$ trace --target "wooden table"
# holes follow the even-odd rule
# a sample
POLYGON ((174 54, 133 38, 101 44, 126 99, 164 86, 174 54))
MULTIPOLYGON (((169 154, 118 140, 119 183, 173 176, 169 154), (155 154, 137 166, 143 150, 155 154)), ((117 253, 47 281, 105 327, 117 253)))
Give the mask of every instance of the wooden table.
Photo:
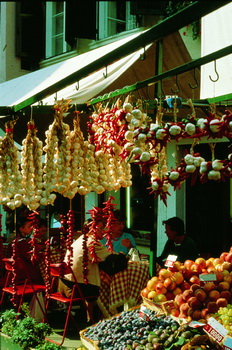
POLYGON ((128 268, 118 273, 111 277, 105 278, 101 281, 100 295, 97 302, 100 309, 102 313, 105 318, 111 317, 119 312, 118 311, 117 308, 121 306, 132 307, 138 305, 142 301, 141 294, 142 289, 145 288, 148 281, 150 279, 149 268, 148 264, 145 262, 129 262, 128 268))

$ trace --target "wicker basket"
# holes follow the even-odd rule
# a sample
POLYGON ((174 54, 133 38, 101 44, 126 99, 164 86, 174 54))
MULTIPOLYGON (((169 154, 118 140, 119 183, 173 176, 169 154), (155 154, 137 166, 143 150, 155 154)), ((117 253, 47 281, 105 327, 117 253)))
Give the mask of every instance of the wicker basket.
POLYGON ((169 301, 162 302, 160 303, 156 303, 153 301, 141 295, 143 300, 143 304, 149 309, 156 312, 158 316, 159 315, 169 315, 170 313, 170 309, 174 307, 174 302, 173 300, 169 301))

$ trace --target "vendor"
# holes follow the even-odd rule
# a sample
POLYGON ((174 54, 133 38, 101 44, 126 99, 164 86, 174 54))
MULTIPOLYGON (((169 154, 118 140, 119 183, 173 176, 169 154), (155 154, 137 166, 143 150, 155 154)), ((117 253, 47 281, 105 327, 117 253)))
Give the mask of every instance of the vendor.
MULTIPOLYGON (((101 220, 96 223, 95 229, 93 232, 92 221, 90 220, 84 223, 82 231, 83 233, 72 245, 72 269, 76 279, 81 289, 84 296, 93 296, 92 301, 88 303, 92 311, 93 315, 97 318, 97 311, 93 311, 97 309, 96 301, 100 293, 100 277, 99 266, 98 262, 94 261, 90 253, 93 249, 98 261, 102 261, 111 254, 107 247, 103 246, 99 240, 103 237, 103 232, 104 226, 101 220), (87 236, 86 245, 87 250, 86 263, 87 263, 88 275, 87 274, 88 283, 86 284, 84 280, 83 269, 83 260, 85 255, 86 255, 83 247, 85 246, 85 236, 87 236)), ((60 293, 67 297, 70 297, 72 293, 72 289, 74 282, 72 274, 66 274, 63 278, 59 280, 59 284, 58 289, 60 293)), ((66 255, 64 260, 67 262, 71 251, 67 249, 66 255)))
POLYGON ((169 255, 173 255, 177 256, 177 261, 183 262, 188 259, 191 260, 195 260, 199 255, 199 251, 197 246, 193 239, 189 237, 185 234, 184 222, 178 217, 172 217, 167 220, 163 221, 163 225, 165 225, 165 232, 168 238, 163 250, 162 254, 157 258, 157 262, 160 266, 164 266, 166 260, 169 255))
MULTIPOLYGON (((129 233, 124 232, 124 230, 126 222, 126 218, 123 213, 119 210, 114 210, 113 214, 114 214, 115 221, 112 230, 112 240, 113 248, 114 252, 128 254, 129 250, 132 248, 136 248, 136 244, 133 236, 129 233)), ((104 237, 101 241, 103 245, 106 245, 106 238, 104 237)))

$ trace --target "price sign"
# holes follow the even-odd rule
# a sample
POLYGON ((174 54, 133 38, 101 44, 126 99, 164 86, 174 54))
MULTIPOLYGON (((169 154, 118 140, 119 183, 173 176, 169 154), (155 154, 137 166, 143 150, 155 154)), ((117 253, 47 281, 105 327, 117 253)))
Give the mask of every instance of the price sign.
POLYGON ((201 281, 206 282, 213 282, 217 280, 216 275, 214 274, 200 274, 199 277, 201 281))
POLYGON ((166 260, 164 265, 167 267, 172 267, 174 262, 177 260, 177 256, 175 255, 168 255, 167 260, 166 260))
POLYGON ((224 339, 228 332, 220 323, 213 318, 211 318, 207 321, 209 322, 203 327, 204 331, 218 343, 221 343, 224 339))
POLYGON ((228 336, 229 337, 226 337, 224 341, 223 348, 225 350, 231 350, 232 348, 232 338, 228 336))
POLYGON ((141 305, 139 313, 139 317, 146 321, 149 321, 150 320, 149 313, 149 309, 148 309, 143 305, 141 305))

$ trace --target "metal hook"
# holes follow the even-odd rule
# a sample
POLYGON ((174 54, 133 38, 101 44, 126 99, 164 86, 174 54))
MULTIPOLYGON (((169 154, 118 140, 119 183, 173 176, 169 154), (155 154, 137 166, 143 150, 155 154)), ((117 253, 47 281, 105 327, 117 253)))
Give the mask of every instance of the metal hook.
POLYGON ((103 72, 104 79, 105 78, 107 78, 108 74, 107 69, 107 65, 105 68, 105 73, 103 72))
POLYGON ((199 84, 196 77, 196 70, 194 67, 194 79, 196 83, 195 87, 194 85, 193 87, 189 82, 188 85, 189 85, 191 89, 196 89, 199 85, 199 84))
POLYGON ((160 80, 160 86, 161 94, 161 98, 166 96, 165 95, 163 88, 162 81, 162 80, 160 80))
POLYGON ((211 75, 209 75, 210 80, 213 82, 217 82, 219 79, 219 75, 216 68, 216 60, 214 60, 214 68, 216 75, 216 79, 212 79, 211 75))
POLYGON ((79 80, 76 84, 75 88, 78 92, 79 88, 79 80))
POLYGON ((180 91, 180 87, 179 87, 177 79, 177 74, 176 76, 176 80, 175 85, 177 86, 177 90, 174 91, 172 87, 171 90, 174 94, 176 94, 180 91))
POLYGON ((30 121, 33 121, 33 108, 31 104, 30 109, 30 121))
POLYGON ((144 46, 144 50, 142 54, 140 54, 140 60, 145 60, 146 58, 146 51, 144 46))

